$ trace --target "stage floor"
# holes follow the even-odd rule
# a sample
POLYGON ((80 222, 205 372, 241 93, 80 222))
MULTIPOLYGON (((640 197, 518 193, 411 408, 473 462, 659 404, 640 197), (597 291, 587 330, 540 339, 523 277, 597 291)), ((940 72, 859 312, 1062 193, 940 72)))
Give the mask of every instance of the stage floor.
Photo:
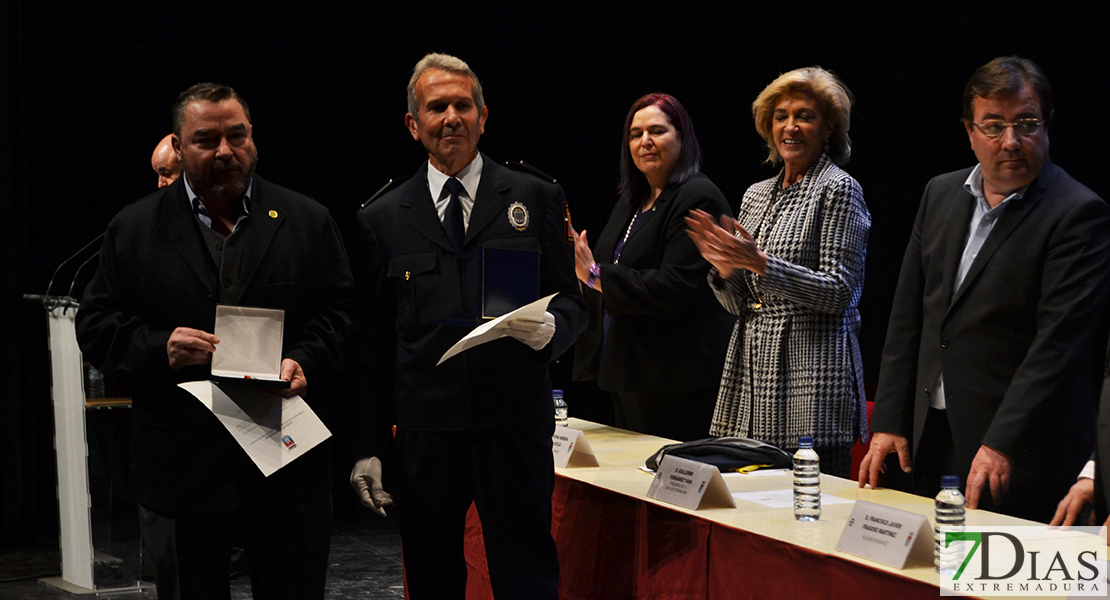
MULTIPOLYGON (((326 597, 330 600, 373 600, 403 598, 403 583, 401 551, 396 519, 391 516, 385 519, 375 518, 354 522, 335 522, 332 536, 326 597)), ((71 600, 77 596, 39 582, 41 578, 60 576, 61 571, 58 550, 40 552, 28 551, 0 553, 0 600, 71 600)), ((251 598, 249 579, 244 573, 232 581, 231 596, 233 600, 247 600, 251 598)), ((124 594, 105 594, 95 597, 101 600, 144 600, 158 598, 152 588, 149 592, 135 592, 124 594)))

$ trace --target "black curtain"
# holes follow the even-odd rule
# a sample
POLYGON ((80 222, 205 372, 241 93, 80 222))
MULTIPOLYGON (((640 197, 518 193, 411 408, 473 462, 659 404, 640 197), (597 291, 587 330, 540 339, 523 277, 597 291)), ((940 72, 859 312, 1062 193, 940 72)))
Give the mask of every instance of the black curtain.
POLYGON ((52 410, 50 405, 45 318, 42 307, 22 299, 23 292, 42 292, 29 288, 28 269, 30 257, 28 222, 27 172, 22 4, 21 0, 9 0, 0 12, 0 29, 3 33, 0 57, 5 75, 0 100, 0 195, 3 199, 0 222, 2 301, 0 316, 0 486, 0 547, 48 546, 57 544, 58 529, 52 437, 52 410))
POLYGON ((1109 123, 1110 78, 1106 78, 1107 37, 1085 4, 980 1, 904 2, 565 3, 488 2, 459 9, 458 3, 338 2, 278 8, 262 3, 136 3, 124 10, 108 10, 94 3, 7 0, 0 11, 3 95, 0 101, 0 231, 3 311, 0 321, 0 547, 58 543, 46 329, 42 308, 20 298, 24 293, 43 293, 53 268, 98 234, 121 207, 155 190, 149 153, 170 128, 169 106, 178 92, 199 81, 215 81, 236 87, 250 103, 264 177, 312 196, 330 208, 348 243, 354 239, 354 210, 389 178, 404 179, 414 172, 423 154, 403 126, 404 90, 412 65, 427 51, 449 52, 466 59, 483 80, 490 115, 480 148, 496 160, 526 160, 563 183, 576 226, 598 235, 616 199, 621 122, 630 103, 644 93, 662 91, 677 95, 693 116, 708 174, 736 206, 747 186, 772 174, 751 121, 750 103, 765 85, 784 70, 817 64, 839 73, 858 98, 852 121, 853 157, 845 168, 861 183, 873 220, 862 309, 865 378, 876 382, 893 287, 921 192, 929 177, 975 163, 959 118, 961 90, 972 70, 998 55, 1021 54, 1039 62, 1056 88, 1057 114, 1051 130, 1053 161, 1106 198, 1110 190, 1101 141, 1109 123))

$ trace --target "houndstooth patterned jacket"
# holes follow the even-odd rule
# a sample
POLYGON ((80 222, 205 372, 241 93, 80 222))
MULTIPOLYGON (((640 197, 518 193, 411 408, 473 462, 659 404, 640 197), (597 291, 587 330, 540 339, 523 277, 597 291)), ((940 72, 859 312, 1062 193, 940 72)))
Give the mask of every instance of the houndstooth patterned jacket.
POLYGON ((857 307, 863 287, 865 254, 871 219, 858 183, 823 154, 798 183, 776 193, 782 174, 751 186, 745 194, 736 219, 760 244, 769 257, 764 277, 742 269, 723 282, 713 268, 708 277, 720 303, 739 317, 729 347, 710 434, 751 437, 789 450, 797 447, 798 436, 811 435, 816 446, 850 448, 858 435, 865 441, 869 435, 864 402, 862 365, 858 337, 860 318, 857 307), (762 299, 762 309, 751 309, 756 292, 762 299))

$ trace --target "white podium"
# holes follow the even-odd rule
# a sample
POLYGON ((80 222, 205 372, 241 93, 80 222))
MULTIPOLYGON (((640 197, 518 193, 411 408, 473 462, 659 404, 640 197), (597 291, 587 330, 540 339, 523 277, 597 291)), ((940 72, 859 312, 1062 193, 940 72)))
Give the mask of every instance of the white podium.
POLYGON ((140 592, 154 587, 135 578, 125 586, 98 584, 93 577, 96 565, 122 562, 115 558, 95 551, 93 541, 86 427, 86 399, 82 356, 75 335, 75 316, 78 304, 74 297, 25 295, 26 299, 42 303, 48 314, 48 346, 50 354, 57 476, 57 489, 60 517, 60 545, 62 576, 39 580, 44 583, 78 595, 98 595, 109 591, 113 593, 140 592))

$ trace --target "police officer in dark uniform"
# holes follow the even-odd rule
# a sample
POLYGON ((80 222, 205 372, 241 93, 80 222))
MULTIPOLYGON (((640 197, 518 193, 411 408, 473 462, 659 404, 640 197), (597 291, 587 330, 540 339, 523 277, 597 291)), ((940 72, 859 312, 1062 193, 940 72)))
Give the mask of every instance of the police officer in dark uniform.
POLYGON ((365 505, 380 512, 395 499, 400 519, 408 591, 410 598, 464 598, 466 581, 463 538, 466 513, 473 500, 481 517, 493 592, 499 598, 558 598, 558 556, 550 531, 554 469, 550 446, 554 423, 547 365, 570 347, 586 323, 586 310, 575 279, 563 190, 551 181, 501 166, 476 150, 488 116, 478 79, 464 62, 452 56, 430 53, 417 64, 409 83, 407 125, 414 139, 423 143, 429 158, 412 179, 360 210, 358 221, 368 247, 367 339, 374 382, 368 402, 393 404, 378 428, 378 438, 389 440, 388 424, 397 426, 388 456, 396 455, 395 467, 386 466, 394 499, 381 488, 381 464, 377 457, 358 460, 351 478, 365 505), (482 312, 483 252, 491 248, 529 252, 537 255, 539 298, 554 294, 542 320, 511 320, 507 337, 472 348, 436 366, 441 356, 471 329, 482 312))

